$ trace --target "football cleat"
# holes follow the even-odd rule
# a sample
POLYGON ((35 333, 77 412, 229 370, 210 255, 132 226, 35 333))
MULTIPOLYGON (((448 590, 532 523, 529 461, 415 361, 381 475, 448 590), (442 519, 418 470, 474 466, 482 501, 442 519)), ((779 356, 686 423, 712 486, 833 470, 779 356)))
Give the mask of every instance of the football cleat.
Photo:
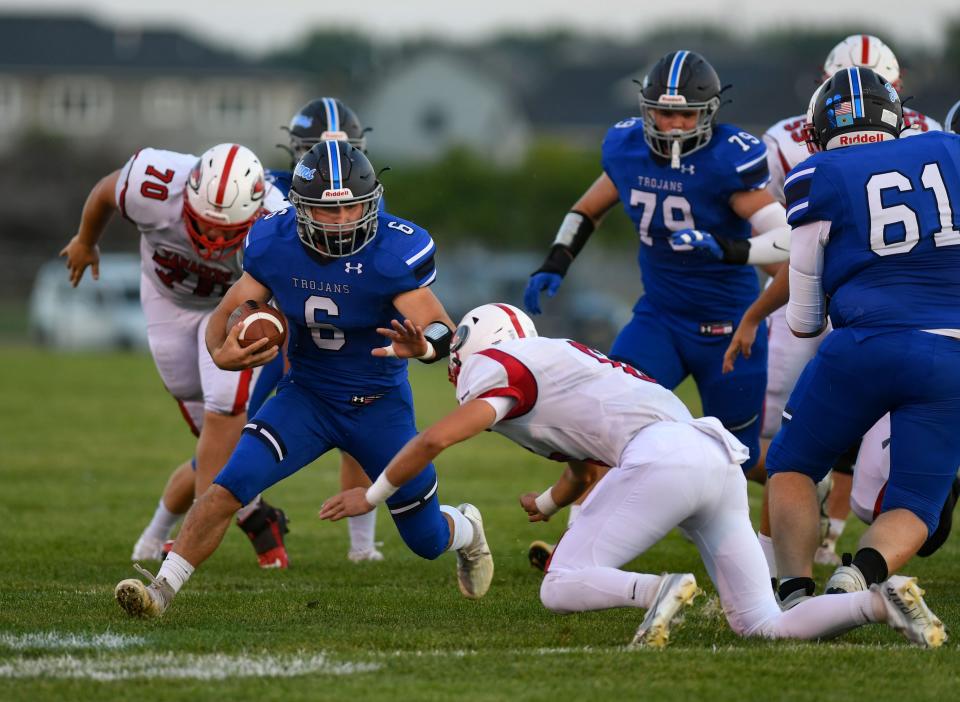
POLYGON ((285 569, 289 566, 288 556, 284 543, 284 534, 288 533, 287 520, 284 512, 280 509, 272 506, 261 500, 260 505, 238 525, 246 534, 254 546, 258 558, 259 566, 264 569, 285 569))
POLYGON ((862 573, 858 567, 852 564, 852 558, 850 553, 844 553, 842 559, 842 565, 838 566, 827 582, 825 588, 825 594, 833 594, 863 591, 868 589, 868 585, 862 573))
POLYGON ((702 592, 697 585, 695 576, 689 572, 684 574, 663 574, 654 599, 630 644, 631 647, 647 646, 657 648, 663 648, 668 644, 671 627, 682 608, 691 604, 696 596, 702 592))
POLYGON ((528 558, 531 566, 540 571, 546 572, 549 561, 556 546, 541 540, 535 540, 530 545, 528 551, 528 558))
POLYGON ((381 551, 379 551, 376 544, 368 549, 351 549, 347 555, 348 560, 354 563, 369 562, 379 562, 384 560, 384 556, 381 551))
POLYGON ((871 585, 871 590, 877 590, 882 594, 887 612, 887 624, 904 635, 908 640, 922 647, 933 648, 941 646, 947 639, 944 625, 928 607, 923 599, 924 592, 918 585, 915 577, 893 576, 883 583, 871 585))
POLYGON ((482 517, 478 509, 471 504, 465 503, 456 507, 470 521, 474 528, 474 538, 469 545, 457 550, 457 572, 459 589, 465 597, 472 599, 478 599, 484 596, 490 587, 494 571, 494 564, 484 532, 482 517))
POLYGON ((151 582, 148 586, 138 579, 134 578, 122 580, 116 585, 114 593, 117 603, 129 616, 145 618, 155 618, 161 616, 169 606, 176 594, 165 578, 157 578, 148 571, 137 564, 133 567, 151 582))
POLYGON ((152 538, 142 534, 134 546, 130 559, 132 562, 136 562, 145 560, 154 561, 161 561, 164 557, 164 547, 165 541, 161 539, 152 538))

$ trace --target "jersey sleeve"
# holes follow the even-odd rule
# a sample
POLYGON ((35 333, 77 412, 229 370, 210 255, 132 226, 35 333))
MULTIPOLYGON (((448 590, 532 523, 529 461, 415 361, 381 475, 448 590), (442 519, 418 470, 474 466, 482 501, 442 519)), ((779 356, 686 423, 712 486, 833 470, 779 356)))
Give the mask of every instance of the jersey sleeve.
POLYGON ((280 187, 273 183, 267 181, 266 186, 266 192, 264 198, 263 207, 269 212, 275 212, 292 206, 286 198, 280 187))
POLYGON ((280 211, 265 216, 254 223, 245 240, 243 252, 243 270, 254 278, 265 287, 271 288, 267 268, 265 263, 271 241, 275 238, 273 235, 282 217, 293 216, 292 209, 286 212, 280 211))
POLYGON ((437 274, 435 257, 436 251, 435 243, 427 231, 410 222, 387 215, 380 218, 377 236, 387 239, 383 247, 384 254, 378 257, 377 266, 378 270, 386 279, 387 291, 393 295, 428 286, 434 282, 437 274))
POLYGON ((812 157, 789 172, 784 182, 785 204, 788 224, 794 229, 804 224, 819 221, 832 221, 838 218, 833 210, 840 201, 839 195, 833 191, 832 183, 827 176, 827 168, 817 157, 812 157))
POLYGON ((457 398, 460 405, 475 399, 484 399, 496 397, 507 397, 515 400, 515 404, 503 418, 510 419, 526 414, 533 408, 537 400, 538 392, 536 378, 526 365, 514 356, 494 348, 488 348, 472 355, 465 363, 457 382, 457 398))
POLYGON ((622 150, 625 142, 630 139, 634 130, 640 130, 642 137, 643 124, 640 118, 633 117, 618 122, 610 127, 601 145, 601 162, 602 170, 615 182, 615 175, 618 171, 616 162, 616 158, 622 150))
POLYGON ((731 130, 727 132, 722 132, 720 136, 724 139, 723 152, 730 168, 729 177, 726 181, 726 189, 731 195, 736 192, 758 190, 767 187, 771 178, 768 161, 768 149, 764 141, 755 137, 744 131, 731 130))
POLYGON ((182 217, 182 191, 190 169, 196 161, 195 156, 150 148, 144 148, 134 154, 121 169, 115 192, 116 203, 123 217, 137 225, 147 227, 164 225, 182 217))
POLYGON ((767 149, 767 163, 770 179, 766 190, 780 203, 784 203, 783 183, 786 176, 786 172, 784 164, 784 159, 780 151, 780 148, 774 136, 768 131, 763 135, 762 139, 767 149))

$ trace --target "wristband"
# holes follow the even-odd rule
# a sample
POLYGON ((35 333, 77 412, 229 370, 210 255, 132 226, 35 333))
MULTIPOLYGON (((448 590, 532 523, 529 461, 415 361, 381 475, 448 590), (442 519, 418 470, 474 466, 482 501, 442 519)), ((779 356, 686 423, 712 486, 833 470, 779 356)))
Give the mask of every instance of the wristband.
POLYGON ((384 470, 367 490, 365 494, 365 498, 369 504, 376 506, 384 502, 392 496, 400 487, 392 485, 386 476, 386 471, 384 470))
POLYGON ((546 490, 535 499, 535 503, 539 512, 548 517, 556 513, 560 509, 552 497, 552 487, 546 490))
POLYGON ((425 353, 417 357, 417 359, 424 362, 428 362, 436 358, 437 354, 435 349, 432 343, 428 341, 427 344, 428 348, 425 353))

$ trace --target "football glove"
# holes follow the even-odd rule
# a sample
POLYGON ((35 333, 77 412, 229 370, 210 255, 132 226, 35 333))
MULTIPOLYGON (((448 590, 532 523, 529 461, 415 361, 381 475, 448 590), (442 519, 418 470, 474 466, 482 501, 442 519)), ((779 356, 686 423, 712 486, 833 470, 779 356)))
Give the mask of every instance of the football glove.
POLYGON ((673 251, 684 252, 692 251, 719 261, 724 260, 724 250, 713 235, 706 231, 691 229, 683 229, 672 234, 669 241, 673 251))
POLYGON ((528 312, 535 315, 541 314, 540 301, 540 293, 545 290, 548 297, 553 297, 558 291, 562 281, 562 277, 559 273, 542 272, 538 272, 531 275, 527 286, 524 293, 524 305, 528 312))

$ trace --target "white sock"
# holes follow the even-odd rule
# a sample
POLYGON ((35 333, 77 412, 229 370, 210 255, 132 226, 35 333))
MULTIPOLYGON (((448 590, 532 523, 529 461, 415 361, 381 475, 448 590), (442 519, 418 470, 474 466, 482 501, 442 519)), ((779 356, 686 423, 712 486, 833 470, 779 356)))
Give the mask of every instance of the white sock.
POLYGON ((828 534, 825 540, 825 544, 830 546, 833 549, 845 529, 846 519, 838 519, 830 518, 828 534))
POLYGON ((758 633, 762 633, 766 638, 779 638, 810 639, 830 638, 867 623, 881 621, 876 612, 881 608, 875 606, 877 596, 882 597, 878 592, 868 590, 858 592, 827 595, 808 599, 799 603, 794 607, 773 617, 758 633))
POLYGON ((377 509, 375 509, 365 514, 348 518, 348 528, 350 539, 350 550, 358 552, 371 551, 374 547, 375 530, 377 509))
POLYGON ((540 593, 544 606, 555 613, 565 613, 624 607, 650 608, 661 581, 661 576, 641 573, 629 572, 609 567, 596 566, 574 570, 549 571, 543 581, 540 593))
POLYGON ((473 524, 456 508, 446 505, 440 505, 440 511, 449 516, 453 522, 453 528, 452 541, 449 550, 458 550, 467 546, 474 540, 474 531, 473 524))
POLYGON ((183 515, 174 513, 167 509, 161 498, 150 523, 143 533, 143 537, 164 541, 168 539, 172 530, 183 515))
POLYGON ((765 535, 757 531, 757 537, 763 552, 767 565, 769 574, 771 578, 777 578, 777 572, 774 548, 771 536, 765 535))
POLYGON ((568 528, 570 528, 578 517, 582 509, 582 505, 576 503, 569 505, 568 522, 568 528))
POLYGON ((237 522, 242 522, 259 507, 262 501, 262 495, 260 493, 246 505, 240 508, 236 513, 237 522))
POLYGON ((165 578, 176 594, 194 572, 194 567, 177 553, 171 551, 164 560, 158 573, 157 578, 165 578))

